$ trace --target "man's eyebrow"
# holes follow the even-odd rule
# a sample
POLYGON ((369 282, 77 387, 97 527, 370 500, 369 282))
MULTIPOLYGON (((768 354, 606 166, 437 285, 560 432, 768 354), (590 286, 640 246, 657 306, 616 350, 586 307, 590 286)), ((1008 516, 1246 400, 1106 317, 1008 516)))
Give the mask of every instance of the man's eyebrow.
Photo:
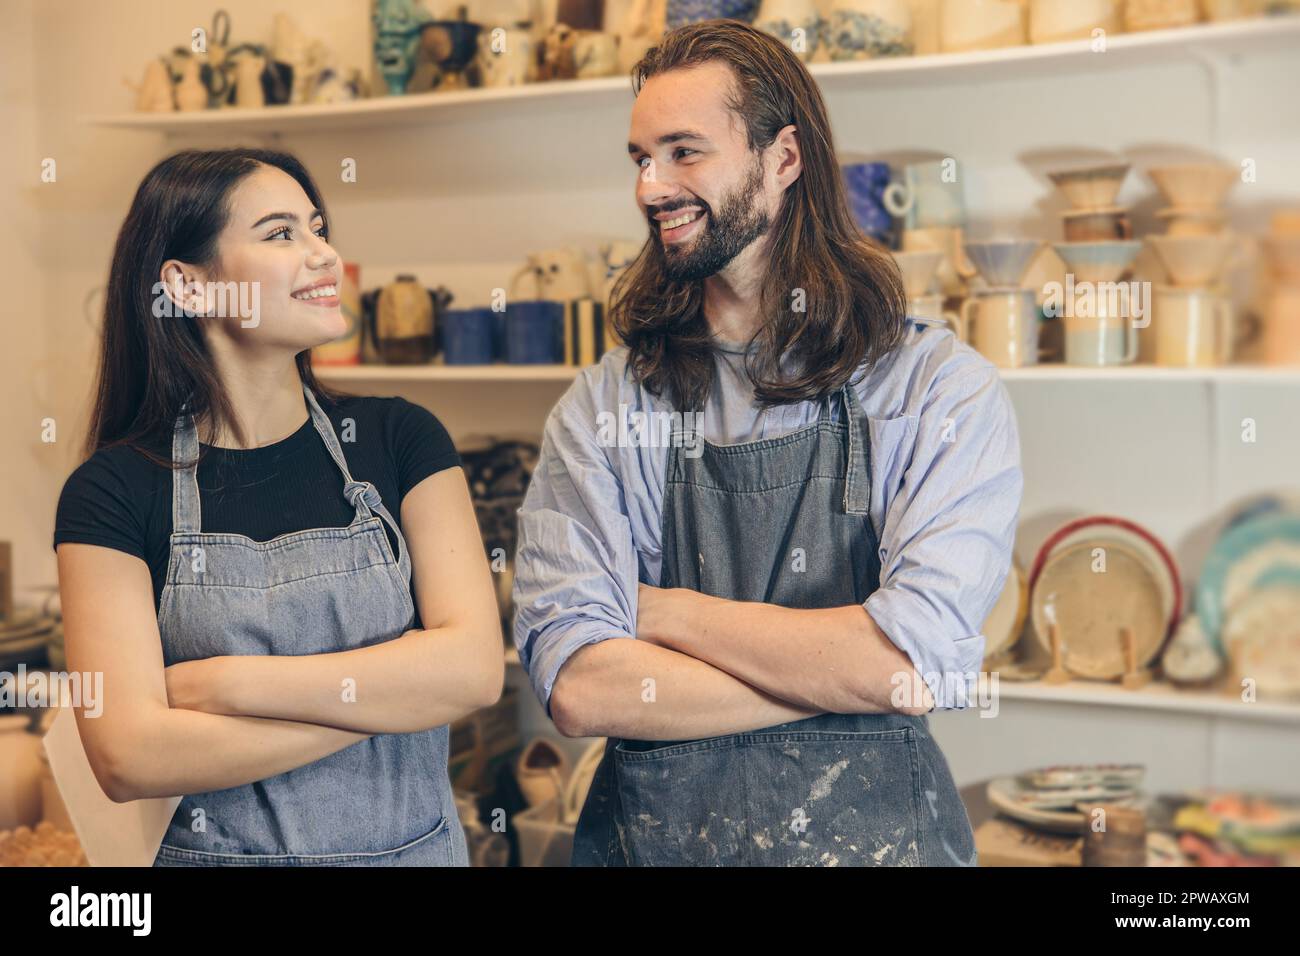
MULTIPOLYGON (((684 140, 708 141, 706 136, 694 130, 682 130, 660 136, 655 142, 660 146, 684 140)), ((628 142, 628 154, 633 154, 643 151, 636 143, 628 142)))
MULTIPOLYGON (((250 228, 255 229, 264 224, 270 221, 277 220, 284 220, 296 224, 300 221, 296 214, 289 212, 273 212, 262 217, 253 224, 250 228)), ((314 219, 318 217, 323 217, 322 211, 318 208, 314 208, 309 219, 314 219)))

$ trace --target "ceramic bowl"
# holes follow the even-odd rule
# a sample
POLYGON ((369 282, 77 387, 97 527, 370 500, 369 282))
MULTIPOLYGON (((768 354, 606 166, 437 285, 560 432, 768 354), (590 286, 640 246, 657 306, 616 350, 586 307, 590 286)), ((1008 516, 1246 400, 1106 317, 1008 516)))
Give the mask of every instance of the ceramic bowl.
POLYGON ((1142 247, 1142 242, 1135 240, 1102 240, 1104 241, 1052 243, 1053 248, 1065 263, 1068 271, 1073 274, 1076 282, 1089 282, 1098 283, 1115 281, 1128 269, 1142 247))
POLYGON ((939 251, 915 251, 909 252, 897 251, 892 253, 901 271, 907 298, 912 299, 926 295, 930 290, 935 279, 939 265, 943 259, 943 253, 939 251))
POLYGON ((996 239, 981 241, 969 241, 963 244, 967 256, 990 287, 999 288, 1018 288, 1028 267, 1043 246, 1043 241, 1036 239, 996 239))
POLYGON ((1240 170, 1232 166, 1216 163, 1183 163, 1149 168, 1147 173, 1169 205, 1178 208, 1217 208, 1223 201, 1229 189, 1239 179, 1240 170))
POLYGON ((1130 167, 1129 163, 1106 163, 1047 171, 1046 175, 1063 193, 1075 209, 1093 209, 1109 207, 1113 205, 1130 167))
POLYGON ((1255 589, 1234 608, 1224 629, 1223 637, 1235 679, 1252 678, 1257 693, 1271 698, 1300 696, 1300 589, 1283 585, 1255 589))
POLYGON ((1211 208, 1205 209, 1194 209, 1172 207, 1159 210, 1154 215, 1165 223, 1165 234, 1172 236, 1211 236, 1220 234, 1224 228, 1226 217, 1221 210, 1211 208))
POLYGON ((1236 251, 1236 240, 1229 236, 1181 236, 1153 235, 1145 238, 1166 270, 1171 285, 1185 287, 1208 287, 1217 284, 1236 251))
POLYGON ((1158 573, 1141 554, 1111 541, 1105 544, 1105 573, 1096 570, 1095 542, 1084 541, 1059 550, 1047 559, 1035 581, 1030 602, 1035 634, 1044 650, 1051 652, 1050 625, 1054 623, 1063 646, 1062 658, 1065 669, 1081 677, 1103 680, 1116 679, 1127 671, 1120 632, 1129 627, 1135 639, 1137 667, 1146 666, 1160 652, 1169 625, 1158 573))
POLYGON ((1069 242, 1103 241, 1110 240, 1127 240, 1132 238, 1132 230, 1127 207, 1114 206, 1092 209, 1076 209, 1066 210, 1061 213, 1065 238, 1069 242))

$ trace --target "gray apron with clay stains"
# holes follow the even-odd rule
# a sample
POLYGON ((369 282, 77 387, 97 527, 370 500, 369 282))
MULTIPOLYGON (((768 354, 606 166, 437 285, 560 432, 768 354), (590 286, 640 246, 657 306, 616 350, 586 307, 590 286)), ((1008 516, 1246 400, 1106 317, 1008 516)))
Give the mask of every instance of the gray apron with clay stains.
MULTIPOLYGON (((334 428, 310 389, 303 387, 312 423, 338 468, 340 493, 355 507, 355 518, 348 527, 308 529, 257 542, 241 534, 203 532, 196 466, 199 444, 192 416, 183 410, 174 427, 173 459, 191 464, 173 471, 173 528, 167 583, 161 595, 158 620, 165 665, 223 655, 297 655, 333 653, 396 639, 414 624, 415 611, 410 589, 412 565, 405 539, 373 484, 352 479, 334 428), (399 553, 394 555, 384 525, 392 529, 399 553)), ((448 779, 448 726, 411 733, 376 734, 310 763, 254 783, 183 796, 155 859, 155 866, 468 866, 468 853, 448 779)))
MULTIPOLYGON (((891 714, 827 714, 749 732, 689 741, 609 740, 578 823, 573 856, 574 866, 831 865, 975 865, 976 855, 969 819, 926 717, 891 714)), ((828 397, 815 424, 776 438, 733 445, 703 443, 702 455, 690 459, 676 443, 669 456, 664 504, 662 588, 683 587, 731 600, 765 602, 793 608, 824 608, 863 603, 880 585, 878 541, 869 518, 871 463, 868 424, 853 389, 847 384, 837 393, 844 413, 834 422, 828 397)))

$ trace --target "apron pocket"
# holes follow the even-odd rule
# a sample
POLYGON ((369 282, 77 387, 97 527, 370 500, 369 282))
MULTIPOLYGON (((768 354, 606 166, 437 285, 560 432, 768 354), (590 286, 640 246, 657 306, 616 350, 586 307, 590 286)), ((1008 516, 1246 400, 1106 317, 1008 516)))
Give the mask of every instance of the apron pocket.
POLYGON ((735 735, 649 749, 635 742, 620 741, 614 752, 623 813, 621 836, 631 866, 871 866, 918 865, 921 805, 917 745, 913 728, 871 732, 803 732, 735 735))
POLYGON ((613 751, 621 808, 618 829, 627 862, 632 866, 708 866, 735 865, 744 854, 747 835, 744 760, 744 749, 734 737, 719 737, 649 749, 641 742, 619 740, 613 751))
POLYGON ((807 732, 784 735, 750 735, 745 754, 749 796, 750 862, 758 866, 892 866, 921 864, 919 766, 915 733, 910 727, 885 731, 862 733, 807 732))
POLYGON ((242 866, 453 866, 450 819, 443 816, 430 831, 394 849, 369 853, 317 854, 259 854, 217 853, 187 849, 161 844, 153 866, 197 866, 201 867, 242 866))

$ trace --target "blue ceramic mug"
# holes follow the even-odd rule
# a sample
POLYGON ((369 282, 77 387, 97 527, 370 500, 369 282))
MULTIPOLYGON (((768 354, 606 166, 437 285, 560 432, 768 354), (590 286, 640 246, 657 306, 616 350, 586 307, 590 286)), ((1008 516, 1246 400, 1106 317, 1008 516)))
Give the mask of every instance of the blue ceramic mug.
POLYGON ((494 360, 494 324, 492 311, 488 308, 450 309, 443 314, 441 323, 443 354, 446 365, 466 365, 489 364, 494 360))
POLYGON ((890 185, 892 174, 890 166, 883 162, 867 162, 844 165, 840 167, 845 184, 851 209, 859 227, 865 234, 886 246, 890 245, 894 227, 894 219, 884 205, 882 195, 890 185))
POLYGON ((512 302, 507 308, 506 319, 506 360, 512 364, 556 364, 563 362, 563 326, 564 304, 558 301, 542 300, 512 302))

